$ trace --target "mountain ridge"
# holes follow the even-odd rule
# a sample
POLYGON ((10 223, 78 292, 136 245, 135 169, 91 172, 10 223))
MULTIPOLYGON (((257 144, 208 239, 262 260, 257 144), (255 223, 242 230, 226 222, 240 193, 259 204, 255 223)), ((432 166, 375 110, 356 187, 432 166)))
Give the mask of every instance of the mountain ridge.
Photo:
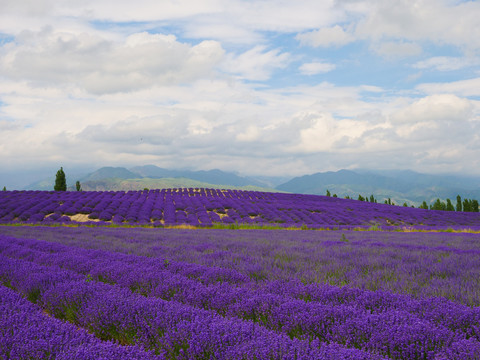
POLYGON ((458 194, 463 198, 480 198, 480 178, 468 177, 422 174, 409 170, 388 172, 364 170, 355 171, 342 169, 336 172, 320 172, 313 174, 296 177, 287 182, 276 187, 277 190, 302 194, 325 195, 327 188, 332 194, 336 193, 340 197, 350 196, 355 199, 360 195, 365 196, 373 195, 379 202, 389 198, 398 204, 404 203, 418 205, 424 200, 431 204, 436 198, 444 199, 448 198, 454 200, 458 194))
MULTIPOLYGON (((196 171, 188 170, 174 170, 161 168, 154 165, 147 165, 130 168, 106 166, 98 169, 86 175, 78 177, 83 190, 90 191, 140 190, 145 188, 190 187, 229 188, 250 190, 267 191, 269 192, 276 191, 271 184, 248 177, 244 177, 217 169, 196 171)), ((26 188, 26 190, 53 190, 53 178, 51 179, 46 179, 33 183, 26 188)), ((68 190, 75 190, 75 184, 76 180, 69 179, 67 175, 68 190)))

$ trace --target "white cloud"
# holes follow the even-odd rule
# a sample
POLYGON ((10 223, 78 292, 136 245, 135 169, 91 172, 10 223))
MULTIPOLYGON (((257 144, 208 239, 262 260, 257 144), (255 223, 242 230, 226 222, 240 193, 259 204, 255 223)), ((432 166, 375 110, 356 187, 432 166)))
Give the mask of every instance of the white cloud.
POLYGON ((42 16, 47 14, 53 10, 55 1, 53 0, 40 0, 12 1, 4 0, 0 2, 0 13, 17 13, 24 14, 28 16, 42 16))
POLYGON ((420 61, 413 65, 414 68, 421 69, 434 69, 438 71, 452 71, 461 69, 467 67, 477 65, 480 63, 478 59, 463 57, 440 56, 436 56, 420 61))
POLYGON ((379 41, 387 39, 396 40, 400 39, 407 42, 417 42, 428 41, 442 45, 453 45, 463 49, 478 51, 480 47, 480 28, 477 21, 480 16, 480 3, 474 1, 460 2, 454 2, 446 0, 431 0, 411 1, 407 0, 389 1, 366 0, 362 2, 369 5, 363 8, 355 30, 356 37, 363 39, 371 39, 375 41, 379 41))
POLYGON ((451 94, 455 94, 459 96, 480 96, 480 78, 474 78, 470 79, 462 80, 450 82, 426 83, 420 84, 415 88, 423 93, 430 94, 439 94, 444 93, 451 94))
POLYGON ((336 7, 343 15, 343 21, 317 28, 313 31, 309 29, 297 35, 297 39, 301 44, 316 47, 323 47, 342 46, 352 42, 361 40, 370 42, 373 51, 383 56, 410 56, 422 54, 422 47, 428 44, 441 45, 451 45, 467 53, 472 52, 477 54, 480 49, 480 28, 477 21, 480 16, 480 3, 474 1, 458 2, 446 0, 425 0, 417 1, 401 0, 397 1, 359 0, 357 1, 336 1, 336 7))
POLYGON ((189 82, 204 77, 210 77, 215 66, 219 64, 224 55, 224 51, 219 43, 214 41, 204 41, 194 46, 178 42, 173 35, 140 33, 129 36, 124 42, 118 43, 85 33, 77 34, 73 33, 57 32, 51 29, 46 29, 39 33, 25 32, 19 35, 16 42, 5 45, 0 58, 0 75, 9 79, 29 81, 44 86, 59 86, 71 84, 86 89, 89 93, 100 94, 115 92, 126 92, 149 87, 189 82))
POLYGON ((342 46, 347 44, 353 41, 354 37, 338 25, 334 25, 336 26, 323 28, 317 30, 304 33, 297 35, 297 39, 301 44, 316 47, 321 47, 342 46))
POLYGON ((422 53, 422 49, 419 45, 414 43, 396 42, 383 42, 381 43, 372 45, 373 50, 380 55, 389 58, 402 58, 412 56, 416 56, 422 53))
POLYGON ((284 68, 289 64, 291 55, 288 53, 283 53, 278 49, 268 50, 263 46, 255 46, 255 47, 239 55, 229 54, 222 67, 227 72, 233 74, 237 74, 243 79, 260 81, 269 79, 273 71, 284 68))
POLYGON ((477 143, 476 135, 478 128, 476 117, 479 113, 474 104, 469 100, 452 95, 445 94, 428 96, 413 102, 409 105, 390 114, 389 120, 392 124, 391 141, 401 146, 402 153, 410 153, 413 159, 426 164, 430 167, 437 169, 449 165, 453 166, 447 171, 452 171, 454 166, 457 170, 462 167, 468 172, 468 162, 473 161, 470 148, 477 143), (406 143, 410 148, 406 149, 406 143))
POLYGON ((444 0, 397 1, 363 0, 315 0, 283 1, 273 0, 139 1, 134 4, 123 0, 48 1, 0 1, 0 34, 5 41, 0 42, 0 138, 1 166, 39 166, 61 162, 94 166, 151 163, 166 167, 219 168, 247 173, 296 174, 353 166, 414 168, 418 170, 445 169, 474 169, 478 164, 479 102, 465 97, 480 96, 480 81, 475 73, 480 45, 479 3, 444 0), (414 64, 405 64, 421 70, 471 70, 470 79, 451 82, 423 83, 414 89, 387 84, 396 74, 383 79, 380 66, 378 77, 365 78, 362 67, 372 67, 367 51, 388 58, 423 56, 414 64), (334 70, 336 64, 342 64, 342 70, 329 73, 329 82, 315 83, 316 77, 307 78, 297 74, 314 75, 334 70), (449 57, 436 51, 452 48, 463 55, 449 57), (354 42, 354 46, 338 48, 354 42), (313 48, 295 46, 299 43, 313 48))
POLYGON ((351 119, 333 117, 331 113, 312 112, 312 111, 300 113, 295 117, 298 130, 298 142, 290 147, 289 151, 318 161, 335 160, 339 169, 350 163, 354 163, 361 167, 386 168, 408 168, 423 171, 441 171, 467 169, 469 163, 479 163, 474 154, 477 141, 479 106, 470 100, 451 95, 434 95, 402 103, 395 101, 386 104, 383 112, 358 113, 356 117, 351 119))
MULTIPOLYGON (((189 0, 169 0, 163 1, 139 0, 134 3, 124 0, 85 0, 80 2, 71 0, 57 1, 48 0, 28 1, 4 0, 0 9, 0 31, 17 33, 22 28, 37 31, 45 25, 64 23, 69 18, 81 23, 97 22, 115 27, 115 23, 121 23, 132 32, 144 31, 146 23, 151 28, 162 28, 173 24, 179 33, 189 38, 217 40, 236 43, 253 44, 264 37, 263 32, 296 32, 330 25, 344 18, 344 11, 336 7, 334 0, 321 1, 311 0, 299 0, 294 2, 273 0, 248 1, 240 0, 205 0, 201 1, 189 0)), ((115 31, 123 31, 120 26, 115 31)))
POLYGON ((402 125, 405 124, 410 127, 412 123, 427 122, 446 122, 453 121, 458 124, 469 120, 472 116, 473 105, 468 99, 458 97, 450 94, 438 94, 436 95, 427 96, 412 103, 412 104, 391 116, 391 120, 402 125))
POLYGON ((451 95, 433 95, 418 99, 387 98, 373 103, 362 99, 363 87, 339 87, 325 83, 315 86, 300 86, 279 90, 259 90, 230 79, 220 80, 200 80, 189 85, 145 89, 132 92, 81 98, 82 92, 65 93, 61 91, 38 89, 27 84, 14 86, 10 83, 0 84, 0 96, 9 104, 1 108, 6 117, 25 120, 1 125, 6 131, 0 132, 3 158, 3 164, 19 162, 25 167, 28 158, 33 164, 57 163, 111 165, 127 166, 131 164, 152 163, 167 167, 188 167, 200 169, 219 168, 239 171, 243 173, 299 174, 351 166, 404 167, 420 170, 434 169, 449 149, 458 148, 452 158, 458 168, 470 166, 476 133, 475 120, 480 112, 480 107, 470 100, 451 95))
POLYGON ((244 132, 240 133, 236 136, 236 139, 243 142, 249 142, 254 141, 258 139, 260 135, 260 130, 257 126, 251 125, 252 126, 248 126, 244 132))
POLYGON ((365 123, 353 120, 345 119, 334 119, 331 114, 326 114, 310 112, 302 115, 300 121, 309 123, 308 126, 300 130, 300 143, 292 148, 293 151, 307 152, 328 152, 341 151, 345 147, 349 148, 361 146, 361 135, 367 128, 365 123))
POLYGON ((322 62, 312 62, 308 63, 305 63, 301 65, 299 69, 302 74, 307 75, 314 75, 329 72, 335 69, 336 65, 334 64, 322 62))

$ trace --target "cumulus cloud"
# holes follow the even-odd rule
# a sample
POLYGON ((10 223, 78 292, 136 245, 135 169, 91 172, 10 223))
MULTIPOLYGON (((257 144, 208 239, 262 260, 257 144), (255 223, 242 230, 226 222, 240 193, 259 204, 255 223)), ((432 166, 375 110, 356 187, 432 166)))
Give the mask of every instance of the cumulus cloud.
POLYGON ((420 84, 415 88, 423 93, 432 94, 444 93, 451 94, 455 94, 459 96, 480 96, 480 78, 472 78, 470 79, 448 82, 426 83, 420 84))
POLYGON ((397 167, 421 170, 456 169, 471 169, 480 164, 477 160, 480 106, 474 97, 480 96, 480 80, 475 72, 480 44, 479 3, 433 0, 384 2, 379 0, 279 1, 209 0, 200 2, 187 0, 161 2, 142 0, 136 3, 109 0, 61 1, 40 0, 34 1, 0 1, 0 147, 2 166, 26 167, 60 163, 128 166, 134 164, 151 163, 166 167, 219 168, 249 173, 301 175, 310 172, 350 167, 397 167), (452 71, 464 70, 462 81, 422 83, 412 89, 391 87, 383 79, 363 77, 362 66, 371 67, 371 55, 387 58, 421 57, 405 67, 421 70, 452 71), (297 76, 322 74, 336 69, 336 64, 342 64, 342 70, 329 73, 329 82, 317 83, 318 77, 297 76), (454 49, 455 57, 436 52, 445 48, 454 49))
POLYGON ((458 97, 451 94, 437 94, 435 95, 427 96, 416 101, 402 110, 397 112, 392 118, 395 122, 411 124, 412 123, 422 121, 450 121, 463 122, 470 118, 472 113, 473 107, 471 101, 467 99, 458 97))
POLYGON ((321 62, 317 61, 315 62, 305 63, 301 65, 299 69, 302 74, 307 75, 314 75, 329 72, 335 69, 336 65, 331 63, 321 62))
POLYGON ((53 10, 55 1, 53 0, 38 0, 17 1, 10 1, 7 0, 0 2, 0 13, 17 13, 24 14, 30 16, 42 16, 47 14, 53 10))
POLYGON ((86 33, 81 34, 58 32, 48 28, 36 33, 27 31, 20 34, 16 42, 5 45, 0 60, 0 75, 6 78, 17 80, 23 80, 48 86, 56 86, 64 84, 74 84, 94 94, 100 94, 132 91, 148 87, 183 83, 210 76, 214 68, 223 59, 224 51, 218 42, 206 40, 194 46, 177 41, 174 35, 139 33, 127 37, 124 42, 117 43, 86 33))
POLYGON ((252 44, 266 37, 264 32, 296 32, 330 25, 344 18, 344 11, 336 7, 334 1, 299 0, 295 2, 269 0, 255 1, 233 0, 224 1, 216 0, 195 1, 191 0, 167 1, 138 0, 134 4, 125 0, 85 0, 81 2, 71 0, 57 1, 48 0, 26 1, 5 0, 0 3, 0 32, 6 28, 19 30, 23 27, 32 30, 37 30, 46 25, 63 23, 67 19, 75 19, 85 23, 94 22, 113 27, 118 23, 122 23, 116 30, 133 29, 137 32, 146 26, 161 28, 172 24, 183 35, 191 39, 213 39, 231 43, 252 44))
POLYGON ((315 47, 323 47, 338 46, 342 46, 354 41, 354 37, 338 25, 334 25, 336 26, 323 28, 317 30, 304 33, 297 35, 297 40, 303 45, 307 45, 315 47))
POLYGON ((480 59, 463 57, 441 56, 436 56, 418 62, 413 65, 414 68, 421 69, 432 69, 440 71, 452 71, 461 69, 467 67, 477 65, 480 63, 480 59))
POLYGON ((465 166, 465 155, 471 162, 477 141, 479 107, 470 100, 447 94, 427 96, 401 105, 391 102, 383 111, 360 113, 354 118, 338 118, 329 113, 314 111, 299 113, 295 118, 297 130, 291 133, 297 135, 296 140, 287 150, 306 158, 326 158, 337 159, 342 164, 354 163, 359 166, 393 168, 411 168, 423 171, 437 171, 447 164, 451 164, 456 170, 465 166))
POLYGON ((310 124, 306 127, 301 129, 299 133, 300 139, 300 143, 292 149, 294 151, 307 152, 326 152, 341 151, 344 148, 362 147, 361 135, 366 129, 365 123, 347 119, 334 119, 332 115, 313 112, 302 115, 302 122, 306 121, 310 124))
POLYGON ((398 42, 394 42, 386 41, 388 42, 383 42, 379 44, 372 45, 373 50, 380 55, 384 57, 391 58, 401 58, 413 56, 416 56, 422 53, 422 49, 420 45, 413 43, 398 42))
POLYGON ((445 0, 424 0, 416 2, 405 0, 399 0, 394 2, 378 1, 365 1, 369 6, 364 8, 361 18, 358 22, 355 33, 359 38, 368 38, 379 40, 387 38, 394 39, 403 39, 407 41, 430 41, 434 43, 453 45, 465 49, 478 50, 480 43, 480 29, 477 25, 480 14, 480 3, 471 1, 465 2, 453 2, 445 0))
POLYGON ((251 125, 252 126, 248 126, 244 132, 240 133, 236 136, 236 139, 243 142, 249 142, 257 140, 260 135, 260 131, 258 127, 251 125))
MULTIPOLYGON (((30 106, 24 110, 24 118, 38 118, 31 128, 22 128, 17 121, 14 127, 2 121, 2 154, 13 162, 23 157, 39 164, 45 162, 90 163, 120 165, 152 163, 167 167, 185 166, 198 169, 219 168, 251 174, 259 173, 278 174, 298 174, 350 166, 405 167, 419 170, 432 169, 447 154, 460 166, 473 159, 467 156, 475 150, 468 150, 476 143, 475 134, 479 132, 476 123, 480 109, 473 101, 453 95, 434 95, 400 101, 394 98, 374 104, 364 101, 362 88, 343 88, 325 84, 318 86, 301 86, 283 90, 260 91, 242 85, 232 86, 226 81, 209 82, 205 80, 188 87, 183 86, 141 91, 129 94, 122 93, 106 95, 94 103, 88 102, 78 103, 67 94, 51 93, 51 99, 40 107, 30 106), (168 92, 170 97, 168 105, 156 106, 151 100, 164 97, 168 92)), ((18 106, 5 108, 5 115, 19 117, 18 106)))
POLYGON ((233 54, 229 54, 223 65, 223 69, 229 73, 238 74, 241 78, 249 80, 268 80, 275 69, 281 69, 286 67, 290 61, 290 53, 282 53, 279 49, 267 50, 265 46, 260 46, 260 45, 238 55, 233 54))
POLYGON ((445 148, 448 144, 461 144, 472 139, 470 134, 473 129, 474 108, 473 104, 469 100, 448 94, 427 96, 416 101, 407 107, 391 115, 390 119, 395 126, 396 134, 402 139, 411 143, 412 145, 422 141, 425 149, 445 148))

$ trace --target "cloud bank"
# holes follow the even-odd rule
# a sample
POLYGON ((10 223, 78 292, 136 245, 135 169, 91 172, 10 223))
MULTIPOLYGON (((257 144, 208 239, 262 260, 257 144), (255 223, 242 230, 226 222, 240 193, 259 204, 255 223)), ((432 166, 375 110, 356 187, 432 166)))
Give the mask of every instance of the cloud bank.
POLYGON ((0 166, 8 171, 47 166, 127 166, 151 163, 159 166, 204 169, 220 168, 248 175, 296 175, 343 168, 407 168, 425 172, 479 173, 478 146, 480 111, 480 26, 480 4, 472 1, 398 1, 391 3, 373 0, 343 1, 301 1, 293 3, 278 1, 167 1, 161 3, 144 0, 135 5, 125 1, 52 1, 18 2, 7 0, 0 4, 0 166))

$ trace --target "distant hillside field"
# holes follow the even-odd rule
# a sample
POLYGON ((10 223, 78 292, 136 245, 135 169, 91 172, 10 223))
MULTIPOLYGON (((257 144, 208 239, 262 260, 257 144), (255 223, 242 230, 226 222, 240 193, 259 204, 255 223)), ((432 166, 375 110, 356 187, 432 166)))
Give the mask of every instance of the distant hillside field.
POLYGON ((217 185, 194 180, 186 178, 132 178, 128 179, 114 178, 108 178, 106 179, 82 182, 82 190, 87 191, 123 191, 151 189, 187 188, 205 188, 224 189, 226 188, 242 190, 250 190, 274 192, 278 190, 250 185, 238 186, 226 185, 217 185))
POLYGON ((447 227, 458 228, 480 228, 480 213, 471 213, 427 210, 322 196, 223 189, 197 188, 182 188, 136 191, 94 191, 82 192, 6 191, 0 192, 0 223, 24 223, 45 224, 84 223, 128 225, 172 226, 185 225, 199 227, 219 225, 248 225, 304 228, 373 227, 389 227, 442 229, 447 227))

